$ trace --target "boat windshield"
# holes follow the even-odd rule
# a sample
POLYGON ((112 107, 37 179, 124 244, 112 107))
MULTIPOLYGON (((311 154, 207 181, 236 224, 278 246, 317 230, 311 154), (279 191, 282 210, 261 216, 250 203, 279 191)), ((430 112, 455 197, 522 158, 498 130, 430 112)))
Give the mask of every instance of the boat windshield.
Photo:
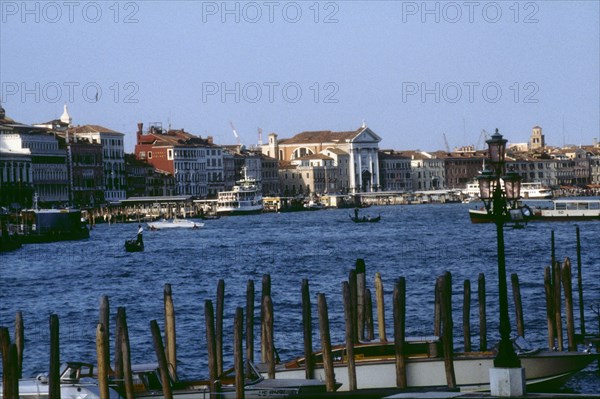
POLYGON ((83 378, 88 377, 94 377, 93 371, 94 372, 92 364, 76 363, 63 363, 61 367, 62 372, 60 378, 62 382, 76 382, 83 378))

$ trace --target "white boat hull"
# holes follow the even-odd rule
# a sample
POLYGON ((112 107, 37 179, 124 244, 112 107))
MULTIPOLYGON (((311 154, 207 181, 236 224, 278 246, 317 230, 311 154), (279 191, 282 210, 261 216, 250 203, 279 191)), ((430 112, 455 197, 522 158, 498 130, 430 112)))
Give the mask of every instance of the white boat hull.
POLYGON ((163 220, 155 222, 151 222, 147 223, 148 227, 151 229, 155 229, 159 230, 163 229, 182 228, 200 228, 204 226, 204 223, 189 221, 191 220, 179 219, 175 219, 173 220, 163 220))
POLYGON ((217 208, 217 214, 222 215, 235 215, 252 214, 259 213, 263 211, 263 205, 261 204, 259 205, 254 205, 237 207, 233 207, 221 206, 217 208))
MULTIPOLYGON (((100 394, 99 387, 94 383, 83 383, 69 384, 61 383, 61 398, 70 399, 100 399, 100 394)), ((47 380, 35 379, 23 379, 19 381, 19 397, 22 399, 49 399, 49 386, 47 380)), ((109 399, 121 399, 120 395, 113 389, 109 387, 109 399)), ((0 384, 0 398, 3 398, 2 387, 0 384)))
MULTIPOLYGON (((522 366, 525 370, 527 386, 554 381, 559 381, 582 369, 598 357, 591 354, 572 352, 540 352, 536 354, 520 356, 522 366)), ((454 358, 454 366, 456 382, 460 389, 466 391, 489 390, 489 369, 493 367, 493 354, 487 353, 482 355, 471 354, 454 358)), ((409 388, 431 388, 447 386, 444 362, 442 358, 408 358, 406 364, 407 383, 409 388)), ((356 367, 357 389, 392 388, 396 387, 396 373, 395 358, 375 361, 356 361, 356 367)), ((347 364, 340 362, 334 364, 335 381, 342 384, 339 391, 345 391, 349 389, 347 364)), ((304 368, 284 369, 277 369, 277 378, 304 378, 305 372, 304 368)), ((325 380, 324 369, 320 366, 315 369, 315 378, 325 380)))

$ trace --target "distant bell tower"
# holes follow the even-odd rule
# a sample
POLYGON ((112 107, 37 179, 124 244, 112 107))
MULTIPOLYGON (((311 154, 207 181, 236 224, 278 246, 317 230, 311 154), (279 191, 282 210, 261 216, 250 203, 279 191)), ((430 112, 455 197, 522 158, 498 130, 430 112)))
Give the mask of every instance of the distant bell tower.
POLYGON ((543 148, 545 147, 545 138, 543 134, 542 133, 542 128, 539 126, 534 126, 532 130, 529 147, 532 150, 543 148))
POLYGON ((279 154, 278 139, 277 141, 278 135, 275 133, 270 133, 268 137, 268 153, 267 155, 273 158, 280 160, 279 154))

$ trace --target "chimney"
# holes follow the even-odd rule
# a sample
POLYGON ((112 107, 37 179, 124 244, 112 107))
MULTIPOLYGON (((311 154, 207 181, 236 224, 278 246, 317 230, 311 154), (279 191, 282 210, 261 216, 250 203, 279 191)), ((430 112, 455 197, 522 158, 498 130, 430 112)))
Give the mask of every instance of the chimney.
POLYGON ((208 144, 212 145, 213 143, 213 136, 207 136, 206 140, 208 144))
POLYGON ((140 140, 143 133, 143 123, 141 122, 140 121, 137 125, 138 128, 137 133, 137 138, 138 144, 140 140))

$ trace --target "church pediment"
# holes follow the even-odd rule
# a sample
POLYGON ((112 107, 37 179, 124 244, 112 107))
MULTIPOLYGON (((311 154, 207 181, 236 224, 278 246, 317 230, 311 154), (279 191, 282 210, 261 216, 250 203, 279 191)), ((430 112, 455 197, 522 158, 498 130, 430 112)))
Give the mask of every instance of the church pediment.
POLYGON ((367 127, 358 132, 358 134, 352 140, 353 143, 379 143, 382 139, 369 128, 367 127))

